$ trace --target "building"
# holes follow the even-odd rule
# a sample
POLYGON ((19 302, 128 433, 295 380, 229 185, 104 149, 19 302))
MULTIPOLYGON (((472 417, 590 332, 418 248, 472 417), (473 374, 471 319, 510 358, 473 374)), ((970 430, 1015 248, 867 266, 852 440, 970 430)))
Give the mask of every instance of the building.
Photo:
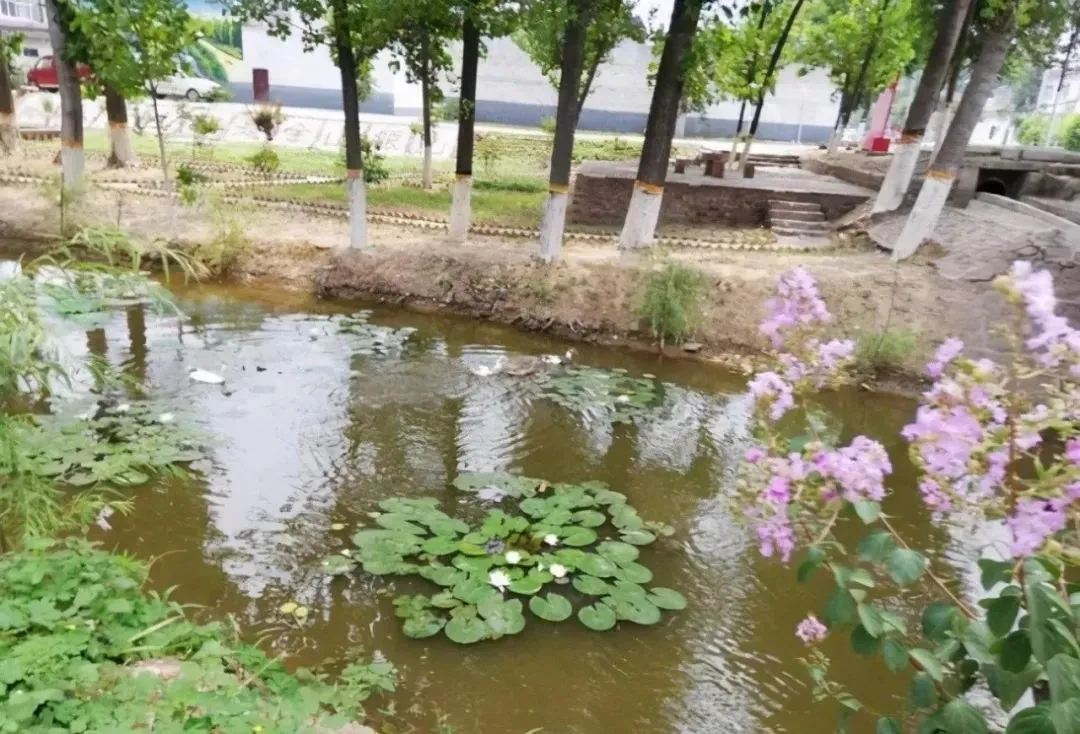
POLYGON ((47 55, 51 52, 45 9, 42 0, 0 0, 0 33, 7 35, 18 33, 23 35, 22 53, 15 65, 20 71, 24 72, 35 63, 39 57, 47 55))

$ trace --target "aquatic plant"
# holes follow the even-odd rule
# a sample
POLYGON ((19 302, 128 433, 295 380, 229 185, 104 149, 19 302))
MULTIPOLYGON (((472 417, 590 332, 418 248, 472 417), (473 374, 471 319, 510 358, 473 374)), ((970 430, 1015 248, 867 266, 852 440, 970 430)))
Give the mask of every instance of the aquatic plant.
POLYGON ((989 689, 1008 721, 1007 734, 1076 734, 1080 725, 1080 480, 1080 336, 1056 310, 1051 274, 1021 262, 995 285, 1025 316, 1002 330, 1011 351, 1006 364, 965 357, 961 340, 947 339, 927 367, 933 384, 922 397, 913 423, 902 430, 913 462, 921 474, 917 489, 935 517, 962 524, 994 522, 1008 539, 985 547, 978 562, 982 587, 975 604, 937 572, 928 554, 905 539, 883 509, 892 462, 882 443, 859 435, 843 447, 812 399, 818 389, 843 383, 855 347, 850 341, 828 339, 830 314, 809 274, 800 269, 781 277, 762 330, 774 346, 773 370, 756 375, 749 385, 755 405, 755 443, 747 451, 733 507, 755 530, 762 555, 798 564, 795 574, 800 584, 827 578, 833 588, 824 607, 802 620, 793 633, 809 647, 804 659, 816 699, 836 702, 842 729, 870 730, 869 717, 879 734, 907 731, 980 734, 989 730, 986 713, 966 696, 976 685, 989 689), (820 644, 843 633, 855 654, 881 658, 887 670, 911 679, 908 699, 890 710, 873 710, 830 676, 830 661, 820 644), (923 608, 918 621, 902 614, 888 599, 897 587, 920 586, 923 608), (869 530, 852 548, 839 541, 837 527, 862 522, 869 530), (1035 380, 1046 381, 1036 393, 1030 389, 1035 380))
POLYGON ((611 630, 620 620, 648 626, 661 622, 662 610, 681 610, 687 602, 678 591, 658 586, 647 587, 654 574, 639 561, 640 548, 674 532, 669 525, 643 520, 622 494, 599 482, 559 484, 519 476, 463 474, 454 481, 455 488, 480 498, 517 501, 516 512, 489 508, 476 524, 446 515, 435 498, 396 498, 381 501, 373 520, 378 527, 360 529, 351 537, 356 550, 346 549, 323 560, 323 569, 330 574, 349 574, 358 568, 371 575, 417 575, 442 588, 437 593, 401 595, 393 601, 407 637, 424 638, 443 633, 454 642, 468 644, 522 632, 526 624, 525 608, 542 620, 559 623, 575 615, 582 624, 595 631, 611 630))
POLYGON ((676 344, 680 343, 699 326, 703 316, 703 305, 706 295, 707 280, 704 274, 692 267, 673 261, 662 255, 660 261, 649 273, 637 314, 649 321, 650 329, 662 348, 668 339, 676 344))
POLYGON ((414 327, 393 328, 370 323, 371 310, 360 310, 349 315, 340 317, 335 320, 338 333, 350 335, 352 354, 362 356, 386 356, 399 354, 413 334, 417 331, 414 327))
POLYGON ((652 375, 637 377, 630 376, 625 369, 605 370, 591 367, 571 366, 557 372, 544 373, 538 377, 542 396, 561 406, 582 414, 604 411, 610 413, 612 421, 618 423, 628 423, 648 410, 658 397, 658 384, 652 375))

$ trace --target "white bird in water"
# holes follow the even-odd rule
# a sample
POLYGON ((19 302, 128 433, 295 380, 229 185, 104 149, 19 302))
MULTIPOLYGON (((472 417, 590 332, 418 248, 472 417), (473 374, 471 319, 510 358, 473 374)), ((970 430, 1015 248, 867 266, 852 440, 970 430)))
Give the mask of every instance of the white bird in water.
POLYGON ((542 355, 540 360, 544 363, 550 365, 558 365, 571 362, 575 353, 575 349, 570 349, 562 356, 550 354, 542 355))
POLYGON ((192 381, 207 384, 224 384, 225 378, 218 374, 210 372, 206 370, 196 368, 189 371, 189 377, 192 381))
POLYGON ((507 362, 505 356, 500 356, 493 365, 480 365, 471 369, 472 373, 480 377, 489 377, 501 371, 507 362))

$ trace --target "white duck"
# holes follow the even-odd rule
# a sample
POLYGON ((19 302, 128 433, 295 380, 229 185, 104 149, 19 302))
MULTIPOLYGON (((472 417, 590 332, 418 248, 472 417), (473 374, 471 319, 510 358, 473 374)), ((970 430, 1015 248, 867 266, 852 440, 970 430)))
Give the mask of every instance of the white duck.
POLYGON ((475 375, 481 377, 489 377, 501 372, 508 362, 505 356, 499 356, 493 365, 481 365, 471 368, 471 372, 475 375))

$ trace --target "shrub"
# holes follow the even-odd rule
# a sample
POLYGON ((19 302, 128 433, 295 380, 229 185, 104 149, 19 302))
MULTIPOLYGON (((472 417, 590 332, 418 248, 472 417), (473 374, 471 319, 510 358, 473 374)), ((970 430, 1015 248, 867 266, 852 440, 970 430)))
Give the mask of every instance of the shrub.
POLYGON ((1056 134, 1058 144, 1070 151, 1080 151, 1080 115, 1076 114, 1070 114, 1064 118, 1060 124, 1059 132, 1056 134))
POLYGON ((649 320, 651 330, 662 348, 669 337, 673 342, 679 343, 700 324, 702 316, 702 303, 705 296, 706 278, 700 271, 678 263, 667 261, 649 274, 642 301, 638 309, 639 315, 649 320))
POLYGON ((459 98, 453 97, 443 99, 440 104, 433 108, 433 119, 441 121, 458 121, 460 118, 460 102, 459 98))
POLYGON ((876 376, 901 368, 916 350, 918 341, 913 331, 902 328, 895 328, 882 331, 877 331, 861 334, 857 341, 854 356, 854 368, 863 375, 876 376))
POLYGON ((254 167, 265 172, 275 172, 280 166, 280 158, 274 149, 268 143, 246 159, 254 167))
POLYGON ((202 144, 205 137, 215 134, 221 130, 221 124, 215 116, 207 114, 196 114, 191 119, 191 127, 197 144, 202 144))
POLYGON ((1018 142, 1024 145, 1043 145, 1046 139, 1046 135, 1049 125, 1049 117, 1043 114, 1033 114, 1024 118, 1019 127, 1017 134, 1017 138, 1018 142))
POLYGON ((388 179, 390 175, 389 169, 381 152, 381 143, 374 141, 367 135, 362 135, 361 140, 361 150, 364 167, 364 179, 367 184, 376 184, 388 179))
POLYGON ((487 134, 481 134, 476 136, 474 147, 474 154, 480 161, 485 171, 488 175, 492 175, 502 155, 501 151, 496 139, 492 136, 487 134))
POLYGON ((232 99, 232 93, 227 89, 223 87, 217 87, 210 92, 206 97, 207 100, 211 102, 225 102, 232 99))
POLYGON ((555 132, 557 124, 556 118, 553 116, 547 116, 540 120, 539 125, 540 129, 546 133, 553 135, 555 132))
POLYGON ((417 120, 410 123, 408 127, 411 135, 418 138, 422 138, 424 130, 424 126, 422 121, 417 120))
POLYGON ((249 109, 249 115, 254 125, 265 137, 268 142, 273 140, 274 134, 277 128, 285 121, 286 117, 281 110, 281 105, 276 103, 262 104, 253 109, 249 109))

